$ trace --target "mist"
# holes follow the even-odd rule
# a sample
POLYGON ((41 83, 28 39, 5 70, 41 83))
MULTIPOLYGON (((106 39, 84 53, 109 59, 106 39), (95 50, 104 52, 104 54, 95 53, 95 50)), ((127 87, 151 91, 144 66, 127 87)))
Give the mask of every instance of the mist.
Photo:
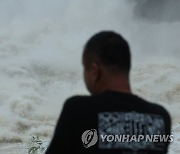
POLYGON ((180 93, 180 67, 179 63, 180 55, 180 47, 179 42, 180 38, 179 1, 175 0, 167 1, 169 0, 114 0, 110 1, 98 0, 55 0, 51 1, 47 0, 0 0, 0 83, 1 87, 0 92, 0 144, 26 143, 33 135, 37 135, 49 142, 51 138, 64 101, 69 97, 73 95, 79 95, 89 94, 84 85, 82 73, 82 62, 81 58, 83 46, 90 37, 97 32, 104 30, 112 30, 121 34, 129 43, 131 48, 132 56, 131 86, 134 93, 146 99, 164 106, 171 113, 173 124, 173 132, 176 138, 170 149, 171 154, 180 152, 178 141, 180 137, 179 125, 180 119, 179 109, 180 93))

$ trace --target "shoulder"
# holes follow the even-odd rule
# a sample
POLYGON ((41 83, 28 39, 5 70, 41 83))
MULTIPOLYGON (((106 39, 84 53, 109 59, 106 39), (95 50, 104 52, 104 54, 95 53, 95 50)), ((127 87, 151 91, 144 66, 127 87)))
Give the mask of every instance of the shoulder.
POLYGON ((85 96, 75 95, 77 96, 73 96, 67 99, 64 104, 64 108, 68 108, 71 107, 72 108, 80 106, 86 103, 86 105, 89 101, 90 100, 93 98, 90 96, 85 96))
POLYGON ((147 102, 147 107, 146 105, 147 110, 151 110, 151 111, 161 115, 166 119, 170 121, 170 115, 168 111, 164 106, 159 104, 160 103, 155 103, 145 100, 141 98, 140 98, 143 102, 147 102))
POLYGON ((92 96, 84 95, 80 96, 82 95, 74 95, 76 96, 69 97, 66 101, 66 103, 70 103, 82 101, 90 99, 92 96))
POLYGON ((165 114, 163 115, 169 116, 169 113, 166 108, 162 105, 155 103, 150 103, 154 108, 154 109, 160 113, 165 114))

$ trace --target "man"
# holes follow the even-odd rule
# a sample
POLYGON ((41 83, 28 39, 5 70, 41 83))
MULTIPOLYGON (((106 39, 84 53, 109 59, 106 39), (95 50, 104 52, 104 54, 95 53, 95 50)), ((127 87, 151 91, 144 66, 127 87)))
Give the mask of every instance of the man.
POLYGON ((58 121, 54 136, 46 154, 50 154, 73 153, 78 154, 83 153, 100 154, 98 153, 109 154, 163 154, 167 152, 168 145, 171 140, 170 131, 171 121, 168 112, 161 106, 146 101, 133 94, 132 94, 129 81, 129 73, 131 65, 130 62, 130 52, 128 44, 119 34, 111 31, 104 31, 94 35, 86 44, 83 53, 84 78, 87 88, 91 94, 91 96, 77 96, 69 98, 65 103, 59 121, 58 121), (167 137, 167 141, 162 141, 161 136, 167 137))

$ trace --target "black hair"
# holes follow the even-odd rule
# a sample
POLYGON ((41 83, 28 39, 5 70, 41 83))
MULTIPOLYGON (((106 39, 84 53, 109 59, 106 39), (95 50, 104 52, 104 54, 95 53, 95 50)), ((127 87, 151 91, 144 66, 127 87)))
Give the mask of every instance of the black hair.
POLYGON ((98 58, 102 64, 104 66, 108 68, 112 68, 118 71, 122 71, 129 72, 131 65, 130 59, 131 59, 130 51, 128 43, 122 36, 112 31, 103 31, 96 34, 89 39, 84 48, 84 52, 83 57, 87 59, 88 58, 91 62, 94 58, 98 58))

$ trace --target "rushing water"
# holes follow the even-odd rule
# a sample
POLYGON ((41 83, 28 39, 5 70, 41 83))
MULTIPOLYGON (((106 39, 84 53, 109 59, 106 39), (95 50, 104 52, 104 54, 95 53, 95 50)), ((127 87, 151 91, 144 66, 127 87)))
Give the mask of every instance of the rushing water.
POLYGON ((130 43, 132 54, 132 64, 131 81, 133 92, 148 100, 156 102, 164 106, 170 112, 173 122, 173 131, 175 140, 170 149, 171 154, 179 153, 180 151, 178 140, 180 140, 180 75, 180 42, 179 44, 180 37, 178 8, 176 4, 180 3, 176 0, 169 2, 160 0, 159 2, 148 0, 144 1, 140 0, 114 0, 110 1, 100 0, 55 0, 51 1, 47 0, 0 0, 0 99, 0 144, 8 143, 21 142, 26 143, 33 135, 37 135, 48 141, 51 137, 62 106, 66 98, 75 94, 87 94, 83 81, 82 75, 81 56, 83 46, 89 37, 100 30, 113 30, 122 34, 130 43))

